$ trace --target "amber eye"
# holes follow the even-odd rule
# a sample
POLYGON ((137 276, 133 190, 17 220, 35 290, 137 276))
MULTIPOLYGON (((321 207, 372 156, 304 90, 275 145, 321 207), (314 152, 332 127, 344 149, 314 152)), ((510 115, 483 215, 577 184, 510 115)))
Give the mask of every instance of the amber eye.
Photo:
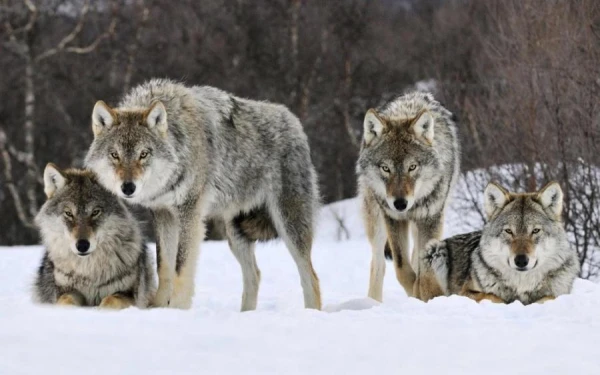
POLYGON ((413 164, 409 166, 409 171, 413 171, 416 170, 417 166, 416 164, 413 164))
POLYGON ((540 231, 540 229, 538 228, 534 228, 536 229, 533 229, 532 233, 535 234, 539 233, 540 231))
POLYGON ((68 219, 73 219, 73 214, 69 211, 65 211, 64 214, 68 219))
POLYGON ((513 233, 511 229, 505 229, 504 231, 507 233, 512 235, 513 233))
POLYGON ((142 159, 148 158, 146 157, 149 155, 148 151, 142 151, 140 154, 139 158, 142 159))
POLYGON ((97 208, 92 211, 92 217, 98 217, 101 213, 101 209, 97 208))
POLYGON ((110 153, 111 158, 115 159, 116 160, 120 159, 119 158, 119 157, 118 153, 114 152, 110 153))
POLYGON ((385 165, 381 165, 380 167, 382 171, 386 173, 390 173, 390 171, 389 167, 385 165))

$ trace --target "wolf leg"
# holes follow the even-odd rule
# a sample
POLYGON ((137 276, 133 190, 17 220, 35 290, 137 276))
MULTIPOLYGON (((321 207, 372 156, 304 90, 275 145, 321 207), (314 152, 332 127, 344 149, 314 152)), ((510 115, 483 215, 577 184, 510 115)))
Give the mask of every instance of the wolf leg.
POLYGON ((537 303, 542 304, 549 301, 555 300, 555 297, 553 296, 546 296, 534 302, 537 303))
POLYGON ((175 277, 175 273, 176 261, 179 237, 179 224, 177 218, 170 210, 162 209, 153 211, 155 232, 157 245, 157 260, 159 284, 152 306, 163 307, 169 306, 173 291, 173 284, 175 277))
POLYGON ((226 226, 226 230, 230 248, 233 254, 238 261, 241 267, 243 279, 243 291, 241 307, 241 311, 247 311, 256 309, 260 280, 261 276, 260 271, 257 265, 255 254, 255 242, 242 235, 230 221, 226 226))
POLYGON ((76 292, 69 292, 63 294, 59 296, 56 303, 57 305, 68 306, 84 306, 85 304, 85 298, 80 293, 76 292))
POLYGON ((432 268, 427 268, 422 264, 423 258, 422 254, 425 250, 425 246, 429 241, 441 239, 443 228, 443 215, 440 214, 434 217, 415 222, 416 230, 416 236, 413 238, 415 243, 413 253, 413 257, 417 266, 416 270, 417 278, 414 287, 414 296, 424 301, 427 301, 437 296, 445 295, 442 288, 438 282, 435 274, 432 268))
POLYGON ((406 292, 408 296, 413 296, 413 286, 415 282, 416 276, 410 264, 408 253, 408 248, 409 222, 404 220, 396 220, 386 216, 385 222, 388 238, 388 242, 390 246, 393 258, 397 279, 406 292))
POLYGON ((181 226, 175 268, 176 274, 171 305, 176 308, 187 309, 191 307, 194 294, 195 284, 195 273, 200 244, 204 237, 205 229, 205 225, 198 207, 198 200, 184 205, 184 209, 180 211, 180 220, 181 226))
POLYGON ((278 233, 284 241, 296 264, 298 269, 303 290, 305 307, 320 310, 321 308, 321 297, 319 280, 313 267, 311 257, 311 253, 313 238, 313 223, 314 217, 313 206, 313 200, 309 197, 304 197, 300 194, 290 194, 283 199, 278 200, 277 204, 272 204, 269 208, 270 215, 278 233))
POLYGON ((99 305, 100 308, 107 309, 111 309, 118 310, 127 308, 136 305, 132 297, 117 293, 104 297, 99 305))
POLYGON ((384 253, 387 240, 387 234, 385 230, 385 225, 380 208, 373 204, 365 200, 363 203, 363 218, 368 239, 370 243, 372 251, 372 257, 370 269, 370 277, 368 293, 369 297, 380 302, 383 302, 383 285, 386 265, 384 253))
POLYGON ((463 287, 459 295, 467 297, 474 300, 478 303, 484 300, 489 300, 495 303, 506 303, 502 299, 497 296, 493 294, 480 291, 474 289, 474 284, 472 280, 466 282, 463 287))

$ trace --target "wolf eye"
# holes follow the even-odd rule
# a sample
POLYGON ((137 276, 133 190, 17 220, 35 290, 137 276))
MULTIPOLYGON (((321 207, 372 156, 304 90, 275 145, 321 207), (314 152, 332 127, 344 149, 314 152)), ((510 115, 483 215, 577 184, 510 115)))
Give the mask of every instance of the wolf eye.
POLYGON ((71 219, 73 218, 73 214, 69 211, 65 211, 64 214, 67 218, 71 219))
POLYGON ((538 228, 534 228, 536 229, 533 229, 532 233, 535 234, 539 233, 540 231, 540 229, 538 228))
POLYGON ((98 217, 100 215, 101 211, 99 208, 97 208, 93 210, 92 213, 92 217, 98 217))
POLYGON ((113 159, 118 160, 119 158, 119 157, 118 153, 114 152, 113 152, 111 153, 110 154, 110 155, 113 159))
POLYGON ((413 171, 416 170, 417 166, 416 164, 413 164, 409 166, 409 171, 413 171))
POLYGON ((145 159, 149 154, 149 152, 147 151, 142 151, 140 154, 139 158, 141 159, 145 159))
POLYGON ((386 173, 390 173, 390 171, 389 167, 385 165, 381 165, 380 167, 382 171, 386 173))
POLYGON ((512 235, 513 233, 511 229, 504 229, 505 232, 512 235))

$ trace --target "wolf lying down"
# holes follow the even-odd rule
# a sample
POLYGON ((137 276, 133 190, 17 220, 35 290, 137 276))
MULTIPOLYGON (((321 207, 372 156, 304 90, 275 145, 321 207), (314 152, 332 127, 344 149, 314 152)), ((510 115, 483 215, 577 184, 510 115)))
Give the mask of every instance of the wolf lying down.
POLYGON ((49 163, 44 172, 45 192, 48 198, 36 218, 46 250, 34 284, 34 298, 41 303, 81 306, 99 306, 105 308, 119 309, 135 306, 142 308, 147 307, 153 297, 155 286, 153 265, 148 256, 138 224, 124 204, 115 196, 100 185, 92 172, 78 169, 61 170, 49 163))
POLYGON ((454 236, 443 241, 431 241, 424 252, 423 263, 425 270, 434 273, 443 295, 459 294, 480 301, 485 299, 501 303, 519 301, 524 304, 540 303, 570 292, 580 267, 576 252, 569 244, 561 219, 563 196, 560 186, 556 183, 550 183, 536 193, 513 194, 491 182, 485 190, 484 207, 488 222, 481 231, 454 236))

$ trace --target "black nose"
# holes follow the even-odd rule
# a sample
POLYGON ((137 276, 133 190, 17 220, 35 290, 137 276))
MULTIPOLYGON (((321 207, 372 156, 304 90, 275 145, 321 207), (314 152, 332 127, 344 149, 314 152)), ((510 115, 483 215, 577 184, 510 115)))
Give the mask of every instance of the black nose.
POLYGON ((404 198, 399 198, 394 201, 394 206, 397 210, 402 211, 406 209, 408 203, 406 199, 404 198))
POLYGON ((522 254, 518 255, 514 258, 515 264, 518 268, 525 268, 528 264, 529 260, 527 256, 522 254))
POLYGON ((81 239, 77 241, 76 246, 77 250, 81 253, 84 253, 88 251, 90 247, 90 243, 89 241, 84 239, 81 239))
POLYGON ((136 189, 136 185, 132 182, 126 182, 122 184, 121 188, 123 193, 128 196, 132 195, 135 191, 136 189))

